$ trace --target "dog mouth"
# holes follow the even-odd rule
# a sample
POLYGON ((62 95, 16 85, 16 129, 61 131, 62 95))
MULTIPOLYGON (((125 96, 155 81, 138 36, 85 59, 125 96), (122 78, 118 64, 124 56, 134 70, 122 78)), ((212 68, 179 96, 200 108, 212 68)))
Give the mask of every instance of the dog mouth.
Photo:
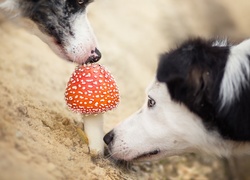
POLYGON ((142 154, 134 158, 133 160, 137 161, 138 160, 146 159, 151 158, 151 157, 156 155, 160 153, 160 151, 161 150, 158 149, 148 152, 142 154))

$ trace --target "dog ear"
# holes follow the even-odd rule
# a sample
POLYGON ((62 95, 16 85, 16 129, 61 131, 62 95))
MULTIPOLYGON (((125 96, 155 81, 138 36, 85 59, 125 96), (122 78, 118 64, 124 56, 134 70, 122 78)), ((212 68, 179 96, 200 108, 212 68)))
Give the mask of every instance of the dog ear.
POLYGON ((199 62, 203 62, 203 58, 205 58, 204 52, 198 48, 192 45, 187 46, 183 47, 169 53, 166 53, 160 56, 157 72, 157 79, 158 81, 167 83, 169 90, 173 97, 180 97, 194 101, 195 104, 200 104, 204 97, 209 95, 208 91, 209 91, 212 82, 211 75, 208 69, 200 64, 199 62))
POLYGON ((197 55, 197 50, 199 53, 199 47, 200 39, 196 39, 198 40, 191 40, 184 43, 179 47, 177 49, 173 50, 168 53, 162 54, 160 57, 157 72, 157 79, 161 82, 169 82, 177 80, 185 80, 188 75, 188 71, 189 73, 192 64, 197 55))
POLYGON ((178 53, 173 54, 167 53, 161 55, 159 60, 157 72, 157 79, 158 81, 167 83, 170 82, 177 80, 182 80, 186 78, 189 66, 187 63, 189 63, 189 61, 182 61, 184 60, 182 59, 186 57, 181 57, 178 53))

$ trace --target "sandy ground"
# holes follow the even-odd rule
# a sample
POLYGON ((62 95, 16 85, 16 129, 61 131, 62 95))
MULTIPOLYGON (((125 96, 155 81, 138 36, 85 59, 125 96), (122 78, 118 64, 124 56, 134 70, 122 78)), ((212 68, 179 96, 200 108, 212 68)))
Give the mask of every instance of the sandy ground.
MULTIPOLYGON (((57 57, 40 39, 23 29, 6 20, 2 17, 0 21, 0 137, 0 179, 88 179, 215 179, 221 179, 245 177, 246 172, 234 171, 235 161, 215 158, 204 155, 191 155, 168 158, 159 162, 119 166, 106 159, 89 155, 86 146, 77 133, 75 129, 81 125, 81 118, 67 109, 64 100, 64 92, 66 84, 76 65, 65 61, 57 57)), ((159 54, 174 46, 179 42, 191 36, 209 37, 214 36, 229 36, 233 41, 237 41, 250 35, 249 9, 250 5, 249 0, 239 0, 236 5, 233 0, 210 1, 200 0, 183 1, 179 0, 139 0, 135 1, 131 0, 124 1, 120 0, 96 0, 89 8, 89 17, 99 42, 103 57, 101 61, 112 73, 117 81, 121 94, 121 103, 116 110, 105 114, 104 130, 106 132, 139 108, 144 100, 144 89, 153 78, 159 54)), ((238 167, 240 161, 236 160, 238 167)), ((243 168, 247 169, 245 163, 243 168)))

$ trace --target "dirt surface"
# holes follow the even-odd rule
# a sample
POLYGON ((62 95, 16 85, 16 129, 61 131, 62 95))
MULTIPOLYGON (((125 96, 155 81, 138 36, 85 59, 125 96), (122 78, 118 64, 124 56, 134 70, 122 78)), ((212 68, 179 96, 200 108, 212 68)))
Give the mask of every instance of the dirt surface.
MULTIPOLYGON (((158 162, 134 164, 117 164, 104 158, 89 154, 88 149, 77 133, 76 128, 82 126, 81 116, 68 111, 64 101, 64 91, 67 82, 76 65, 60 59, 38 38, 30 33, 16 25, 16 21, 12 23, 1 16, 0 21, 0 137, 0 180, 29 179, 125 179, 222 179, 245 177, 244 172, 232 172, 233 162, 205 155, 190 155, 167 158, 158 162)), ((118 123, 135 111, 141 106, 144 100, 144 89, 153 78, 159 54, 173 47, 181 41, 189 37, 196 36, 208 37, 219 36, 228 37, 236 42, 250 35, 249 10, 250 0, 239 0, 236 5, 233 0, 210 1, 200 0, 183 1, 179 0, 129 0, 125 1, 119 0, 96 0, 89 8, 89 17, 97 37, 103 56, 101 63, 111 71, 117 81, 121 94, 121 103, 116 110, 105 114, 104 130, 107 132, 118 123)), ((239 167, 241 161, 237 161, 239 167)))

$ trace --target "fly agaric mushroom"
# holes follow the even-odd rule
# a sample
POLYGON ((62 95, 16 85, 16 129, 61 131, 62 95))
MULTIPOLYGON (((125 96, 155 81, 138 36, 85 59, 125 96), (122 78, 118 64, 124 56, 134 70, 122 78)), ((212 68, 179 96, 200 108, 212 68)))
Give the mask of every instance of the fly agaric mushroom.
POLYGON ((102 139, 104 135, 103 128, 103 113, 116 107, 117 107, 120 98, 118 88, 112 75, 102 66, 98 64, 89 64, 78 67, 72 75, 67 85, 65 95, 65 99, 68 106, 72 111, 77 112, 83 114, 84 126, 84 132, 87 134, 89 142, 89 148, 98 152, 103 153, 104 144, 102 139))

